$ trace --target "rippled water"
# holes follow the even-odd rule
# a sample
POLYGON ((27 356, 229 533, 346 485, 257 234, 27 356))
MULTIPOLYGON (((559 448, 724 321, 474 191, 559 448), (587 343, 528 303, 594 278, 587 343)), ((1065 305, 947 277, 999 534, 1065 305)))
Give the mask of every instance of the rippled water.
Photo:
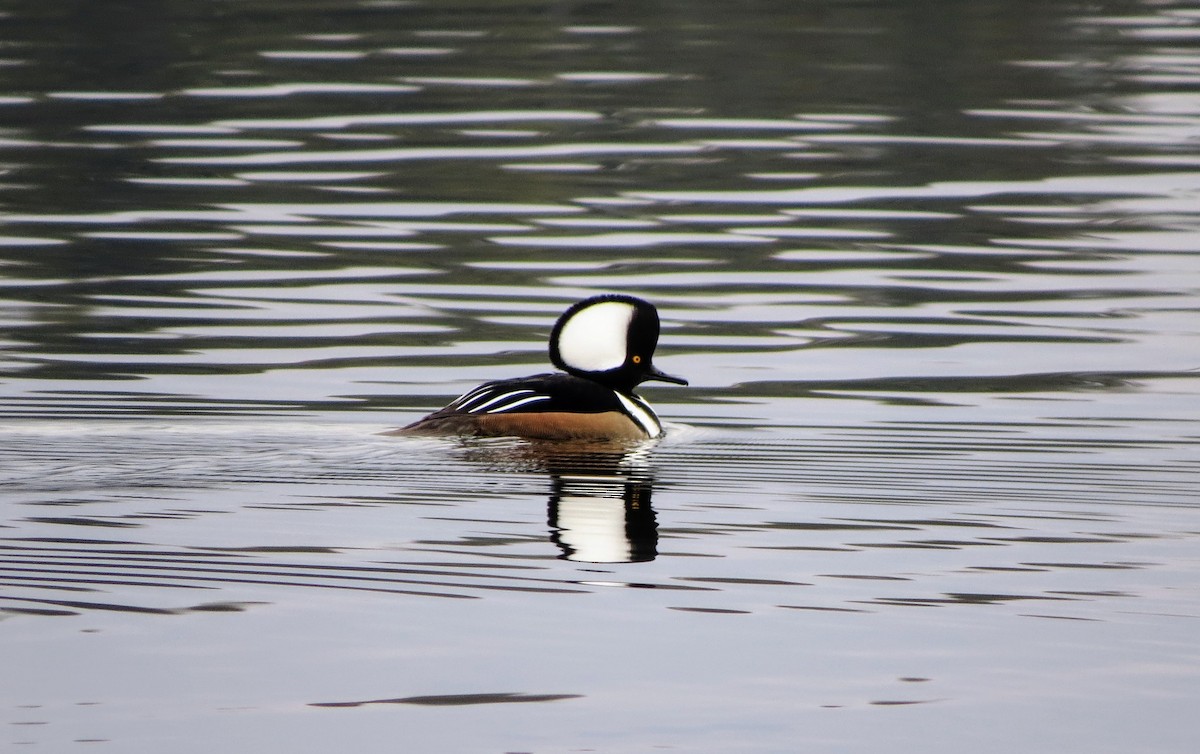
POLYGON ((118 751, 650 751, 1192 751, 1200 680, 1200 159, 1200 14, 1186 2, 1041 3, 827 2, 660 5, 258 1, 242 3, 13 4, 0 15, 0 467, 0 742, 53 752, 90 742, 118 751), (670 428, 662 442, 626 447, 402 438, 384 435, 484 380, 545 371, 548 328, 569 302, 613 289, 654 300, 665 322, 657 362, 692 385, 644 390, 670 428))

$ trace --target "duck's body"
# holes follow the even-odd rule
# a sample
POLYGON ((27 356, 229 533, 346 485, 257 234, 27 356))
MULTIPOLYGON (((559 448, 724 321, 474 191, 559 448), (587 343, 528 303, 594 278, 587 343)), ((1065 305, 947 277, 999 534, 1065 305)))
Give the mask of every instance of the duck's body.
POLYGON ((662 424, 649 404, 632 390, 643 381, 654 379, 686 385, 686 381, 660 372, 651 363, 659 332, 658 312, 649 303, 626 295, 597 296, 575 304, 562 315, 551 332, 550 360, 565 372, 488 382, 460 396, 444 408, 398 431, 404 434, 511 436, 556 440, 579 439, 636 440, 662 436, 662 424))
POLYGON ((662 435, 662 426, 650 406, 637 395, 623 395, 590 380, 561 373, 553 373, 486 383, 460 397, 444 408, 405 428, 403 432, 415 434, 446 434, 529 437, 543 439, 642 439, 662 435))

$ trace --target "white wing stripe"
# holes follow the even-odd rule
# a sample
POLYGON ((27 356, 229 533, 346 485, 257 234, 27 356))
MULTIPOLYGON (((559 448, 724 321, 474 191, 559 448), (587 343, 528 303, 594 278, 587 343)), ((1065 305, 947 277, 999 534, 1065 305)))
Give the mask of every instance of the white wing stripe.
POLYGON ((528 389, 520 389, 503 393, 488 400, 470 409, 468 413, 476 413, 482 411, 495 404, 500 403, 510 398, 517 396, 532 394, 535 391, 528 389))
POLYGON ((480 387, 463 394, 450 405, 464 410, 467 406, 484 397, 490 392, 491 387, 480 387))
POLYGON ((549 396, 541 395, 534 395, 519 399, 513 402, 497 406, 486 411, 489 414, 508 411, 512 410, 520 406, 539 401, 551 400, 549 396))

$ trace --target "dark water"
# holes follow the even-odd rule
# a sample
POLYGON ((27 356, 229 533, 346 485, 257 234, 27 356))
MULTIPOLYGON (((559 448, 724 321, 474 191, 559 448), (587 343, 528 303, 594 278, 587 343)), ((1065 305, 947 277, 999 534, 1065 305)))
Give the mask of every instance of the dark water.
POLYGON ((0 9, 0 739, 15 750, 211 751, 864 751, 1192 752, 1200 730, 1193 713, 1200 685, 1200 12, 1185 2, 750 2, 746 3, 14 2, 0 9), (658 363, 693 384, 644 390, 671 430, 662 442, 627 448, 381 436, 484 380, 545 371, 549 325, 574 299, 614 289, 654 300, 665 322, 658 363))

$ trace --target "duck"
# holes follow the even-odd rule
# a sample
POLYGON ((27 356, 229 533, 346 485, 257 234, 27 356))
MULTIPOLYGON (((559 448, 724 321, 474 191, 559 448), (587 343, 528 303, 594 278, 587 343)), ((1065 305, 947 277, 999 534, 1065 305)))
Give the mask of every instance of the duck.
POLYGON ((660 332, 660 319, 655 305, 634 296, 610 293, 589 297, 570 306, 555 322, 549 340, 549 360, 561 371, 487 382, 465 393, 441 409, 394 432, 405 435, 448 435, 494 437, 510 436, 538 440, 637 441, 660 438, 664 433, 662 423, 649 403, 633 391, 643 382, 658 381, 687 386, 688 380, 662 372, 652 363, 660 332))

